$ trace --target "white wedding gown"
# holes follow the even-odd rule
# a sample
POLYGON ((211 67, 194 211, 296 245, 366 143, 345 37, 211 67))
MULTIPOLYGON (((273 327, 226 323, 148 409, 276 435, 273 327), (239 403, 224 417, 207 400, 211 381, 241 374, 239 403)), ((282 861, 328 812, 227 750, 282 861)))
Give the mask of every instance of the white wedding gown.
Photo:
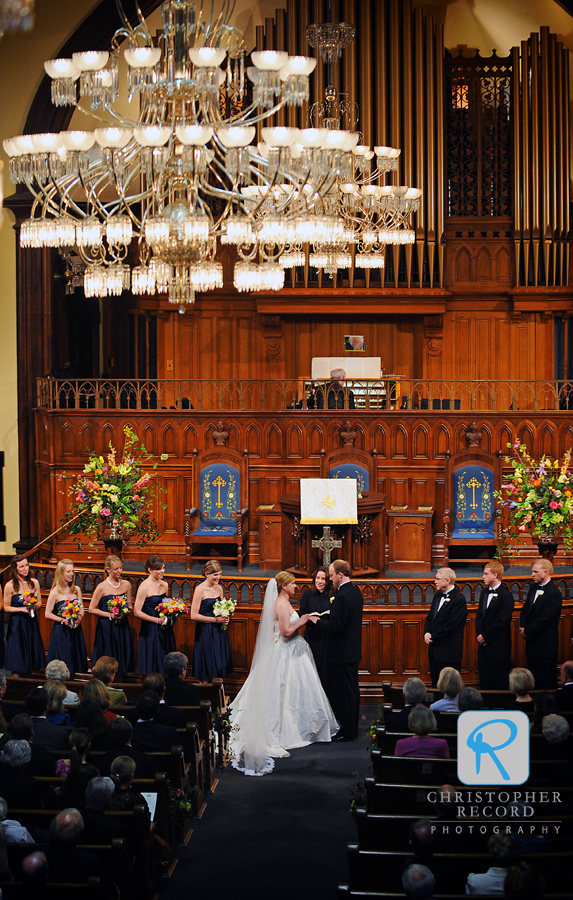
MULTIPOLYGON (((231 734, 230 745, 233 767, 249 775, 265 775, 274 768, 273 758, 289 756, 288 750, 305 746, 314 742, 329 742, 339 727, 320 681, 310 647, 298 631, 289 639, 283 639, 280 634, 278 622, 274 623, 272 648, 263 671, 252 671, 241 690, 231 705, 231 734)), ((295 610, 290 616, 289 625, 295 624, 300 617, 295 610)))

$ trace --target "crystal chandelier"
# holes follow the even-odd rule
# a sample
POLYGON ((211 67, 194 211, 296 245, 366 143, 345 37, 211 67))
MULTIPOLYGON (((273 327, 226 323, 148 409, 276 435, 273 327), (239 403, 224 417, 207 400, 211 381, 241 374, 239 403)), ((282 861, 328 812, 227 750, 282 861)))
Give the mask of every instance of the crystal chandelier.
MULTIPOLYGON (((101 121, 98 128, 19 136, 4 141, 13 184, 25 184, 35 198, 30 219, 21 224, 21 246, 69 249, 85 268, 84 289, 86 296, 106 297, 130 289, 135 294, 167 293, 171 302, 183 308, 194 300, 195 293, 214 290, 223 286, 223 267, 217 260, 218 244, 236 247, 234 282, 237 291, 278 291, 284 284, 284 267, 300 265, 304 245, 312 245, 314 261, 330 273, 351 263, 350 246, 369 256, 368 265, 383 264, 382 244, 407 240, 409 215, 416 209, 421 191, 383 186, 380 176, 396 168, 400 151, 381 146, 371 150, 359 144, 360 134, 341 127, 336 115, 325 116, 321 126, 303 129, 269 126, 270 117, 285 106, 300 106, 309 98, 309 79, 317 60, 275 51, 254 51, 247 69, 242 33, 230 23, 230 4, 224 3, 219 13, 201 0, 164 0, 161 6, 162 31, 155 41, 144 18, 133 29, 118 2, 124 21, 112 40, 111 52, 87 51, 43 64, 52 81, 52 102, 57 106, 73 106, 101 121), (128 66, 126 92, 134 111, 132 119, 118 112, 120 51, 128 66), (247 78, 252 84, 252 102, 247 103, 247 78)), ((328 60, 350 40, 347 25, 315 44, 328 60)))

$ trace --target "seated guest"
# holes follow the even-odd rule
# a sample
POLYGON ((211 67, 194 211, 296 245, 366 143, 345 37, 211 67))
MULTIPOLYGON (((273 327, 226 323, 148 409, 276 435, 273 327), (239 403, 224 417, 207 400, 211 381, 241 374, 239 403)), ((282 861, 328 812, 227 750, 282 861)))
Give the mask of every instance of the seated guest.
POLYGON ((45 852, 40 851, 34 851, 23 858, 20 862, 18 868, 18 877, 22 884, 24 893, 19 895, 28 898, 38 898, 38 900, 56 900, 56 895, 50 891, 47 883, 49 876, 49 869, 45 852))
POLYGON ((75 728, 69 734, 70 756, 68 759, 63 758, 57 761, 55 770, 58 777, 66 777, 71 768, 78 768, 79 766, 88 762, 87 756, 91 745, 91 739, 89 731, 85 728, 75 728))
POLYGON ((201 696, 197 686, 186 681, 189 660, 185 654, 176 651, 168 654, 164 657, 165 695, 165 702, 171 706, 192 706, 200 704, 201 696))
POLYGON ((324 409, 324 392, 326 391, 327 402, 326 403, 326 408, 331 409, 356 409, 355 400, 353 391, 344 387, 344 383, 346 376, 346 371, 341 368, 336 368, 330 372, 331 381, 324 386, 319 386, 316 388, 314 400, 317 409, 324 409))
POLYGON ((450 758, 449 747, 445 739, 431 737, 430 733, 437 728, 435 716, 432 711, 421 705, 417 705, 410 713, 408 719, 408 726, 414 736, 398 740, 396 744, 394 755, 399 756, 441 758, 450 758))
POLYGON ((460 713, 470 710, 478 710, 483 708, 484 704, 483 697, 479 691, 470 687, 464 687, 460 692, 458 696, 458 705, 460 713))
POLYGON ((533 675, 529 669, 523 668, 515 668, 511 670, 509 677, 509 689, 515 693, 515 698, 508 708, 520 710, 524 712, 534 712, 534 701, 529 692, 535 688, 535 680, 533 675))
POLYGON ((560 760, 571 758, 573 749, 569 740, 569 725, 566 719, 560 715, 552 714, 544 717, 542 721, 542 733, 545 738, 545 742, 541 742, 540 747, 536 742, 530 753, 534 753, 536 759, 560 760))
POLYGON ((437 685, 437 689, 444 693, 444 697, 436 701, 430 705, 430 709, 434 711, 459 713, 458 699, 459 693, 464 687, 464 682, 460 672, 452 667, 446 667, 441 670, 437 685))
POLYGON ((187 721, 187 717, 185 711, 176 707, 168 706, 165 702, 165 695, 166 689, 164 676, 160 673, 149 673, 144 678, 142 684, 142 692, 153 691, 159 696, 159 708, 154 720, 160 724, 173 726, 177 728, 185 728, 187 721))
POLYGON ((0 795, 5 798, 9 809, 28 808, 40 808, 42 804, 42 790, 40 785, 33 776, 26 772, 25 769, 31 758, 31 748, 29 742, 24 740, 10 740, 0 754, 0 795))
POLYGON ((67 688, 62 682, 56 681, 47 681, 44 689, 48 692, 49 700, 48 710, 46 714, 46 719, 56 725, 60 725, 68 727, 72 725, 72 721, 69 715, 64 708, 64 701, 67 695, 67 688))
POLYGON ((156 770, 156 762, 152 756, 135 748, 131 744, 133 729, 131 723, 126 719, 119 716, 108 726, 108 736, 112 747, 102 756, 96 758, 102 774, 110 774, 113 761, 119 756, 130 756, 136 764, 139 778, 154 778, 156 770))
POLYGON ((101 866, 99 856, 77 847, 78 840, 83 839, 84 825, 82 816, 77 808, 66 808, 60 812, 52 819, 49 829, 49 845, 45 850, 50 874, 50 879, 56 881, 85 882, 90 875, 100 875, 101 866))
POLYGON ((54 755, 46 748, 32 742, 34 735, 33 723, 31 717, 25 713, 18 713, 11 721, 8 727, 8 732, 7 739, 24 740, 30 743, 31 751, 31 758, 26 768, 27 773, 34 776, 42 776, 46 777, 53 776, 54 772, 54 755))
POLYGON ((83 842, 94 844, 109 844, 113 838, 127 838, 126 825, 117 819, 105 815, 104 810, 108 808, 108 804, 115 791, 115 785, 110 777, 95 777, 88 783, 85 794, 85 804, 82 814, 84 825, 83 842))
POLYGON ((91 681, 87 682, 82 692, 82 701, 93 701, 98 704, 107 726, 116 716, 117 714, 110 710, 111 704, 111 697, 108 689, 102 682, 94 677, 91 681))
POLYGON ((402 877, 402 886, 404 893, 407 898, 422 898, 422 900, 432 900, 436 885, 436 881, 432 872, 428 867, 420 864, 411 864, 405 871, 402 877))
POLYGON ((5 722, 9 722, 19 711, 19 707, 4 701, 4 697, 6 693, 8 686, 7 676, 5 670, 0 670, 0 714, 5 722))
POLYGON ((123 691, 110 687, 115 679, 119 664, 117 660, 109 656, 100 656, 92 668, 92 677, 102 682, 108 688, 111 706, 119 705, 123 706, 128 704, 126 695, 123 691))
POLYGON ((120 811, 125 810, 133 810, 136 805, 141 805, 145 808, 147 804, 146 800, 138 790, 134 789, 132 783, 135 776, 136 769, 136 765, 133 759, 128 756, 119 756, 113 762, 111 768, 111 777, 115 787, 115 792, 111 797, 107 808, 110 810, 120 811))
POLYGON ((514 834, 492 834, 488 841, 488 849, 493 865, 483 874, 470 873, 467 878, 466 889, 466 894, 503 894, 505 880, 511 866, 515 865, 521 854, 521 846, 514 834))
POLYGON ((538 869, 526 862, 522 861, 511 867, 505 880, 504 887, 506 900, 541 900, 543 894, 544 884, 542 876, 538 869))
POLYGON ((170 751, 172 746, 180 744, 180 739, 176 727, 158 724, 154 719, 159 709, 159 698, 154 691, 148 691, 141 694, 136 705, 138 720, 133 729, 133 736, 132 741, 135 748, 146 752, 163 751, 170 751))
POLYGON ((408 716, 412 709, 417 705, 424 703, 426 696, 426 687, 423 681, 415 676, 406 680, 403 687, 404 709, 394 712, 385 717, 385 727, 387 732, 408 732, 408 716))
POLYGON ((553 694, 546 691, 541 691, 536 696, 534 700, 534 715, 530 725, 530 734, 542 734, 542 721, 544 717, 558 712, 557 705, 553 694))
POLYGON ((568 712, 573 711, 573 661, 570 660, 563 663, 560 670, 560 677, 561 687, 553 695, 556 701, 558 711, 568 712))
POLYGON ((7 818, 8 804, 4 798, 0 796, 0 822, 4 830, 4 833, 7 843, 34 843, 34 840, 28 830, 15 820, 7 818))
MULTIPOLYGON (((65 662, 61 660, 53 659, 47 665, 45 671, 46 681, 52 681, 50 680, 65 682, 70 679, 70 672, 65 662)), ((75 705, 79 704, 79 699, 78 694, 68 689, 64 703, 66 705, 75 705)))
POLYGON ((86 728, 90 732, 91 748, 93 751, 106 750, 110 748, 110 742, 107 730, 107 724, 99 704, 93 700, 82 699, 77 710, 75 718, 75 723, 76 727, 86 728))
POLYGON ((36 688, 27 695, 25 702, 26 711, 32 720, 33 728, 33 742, 50 750, 66 750, 68 746, 68 732, 66 728, 60 725, 55 725, 46 718, 49 704, 49 694, 44 688, 36 688))
POLYGON ((63 809, 73 807, 82 810, 85 805, 85 793, 88 785, 92 779, 99 776, 99 770, 95 765, 82 763, 69 769, 63 785, 55 787, 49 787, 46 792, 45 799, 45 804, 48 808, 63 809))

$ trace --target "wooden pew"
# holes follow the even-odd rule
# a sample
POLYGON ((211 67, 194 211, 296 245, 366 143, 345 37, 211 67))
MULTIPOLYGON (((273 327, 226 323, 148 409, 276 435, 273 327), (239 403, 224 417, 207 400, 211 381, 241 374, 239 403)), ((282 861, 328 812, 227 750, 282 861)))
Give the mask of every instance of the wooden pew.
MULTIPOLYGON (((339 884, 337 890, 337 897, 341 900, 404 900, 404 893, 393 893, 356 889, 358 890, 351 889, 350 885, 346 884, 339 884)), ((543 893, 543 900, 571 900, 571 893, 569 891, 561 893, 557 892, 543 893)), ((435 893, 433 896, 434 900, 467 900, 467 894, 441 894, 435 893)), ((500 897, 503 895, 479 894, 472 895, 479 900, 491 900, 492 896, 496 896, 500 897)))
MULTIPOLYGON (((119 838, 113 838, 110 844, 92 845, 79 843, 78 847, 97 856, 99 861, 98 870, 92 874, 99 877, 104 872, 103 878, 113 880, 124 893, 129 881, 129 875, 131 868, 131 863, 124 840, 119 838)), ((17 877, 19 865, 24 858, 34 852, 45 852, 49 844, 45 843, 26 844, 8 843, 6 847, 8 863, 12 874, 17 877)))
POLYGON ((456 760, 400 757, 384 754, 379 748, 374 748, 371 753, 374 777, 377 783, 443 784, 448 783, 458 784, 456 760))
MULTIPOLYGON (((85 883, 47 882, 47 891, 62 900, 97 900, 101 900, 101 885, 102 879, 98 876, 90 876, 85 883)), ((21 895, 29 896, 30 887, 18 881, 0 881, 0 888, 5 899, 9 900, 13 897, 17 898, 21 895)))
MULTIPOLYGON (((515 697, 515 693, 508 690, 481 690, 480 692, 484 700, 484 707, 491 709, 507 709, 513 701, 515 697)), ((403 706, 403 685, 385 681, 382 683, 384 698, 384 702, 391 704, 396 709, 401 709, 403 706)), ((428 705, 440 699, 444 696, 442 692, 426 684, 426 702, 428 705)), ((534 690, 530 692, 532 698, 541 691, 534 690)))

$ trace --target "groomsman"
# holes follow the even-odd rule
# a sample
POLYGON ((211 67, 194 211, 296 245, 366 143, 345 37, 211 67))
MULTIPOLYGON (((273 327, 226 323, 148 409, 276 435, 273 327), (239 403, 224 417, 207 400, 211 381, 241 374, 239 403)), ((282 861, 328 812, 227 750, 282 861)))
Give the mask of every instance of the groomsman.
POLYGON ((498 561, 494 560, 485 566, 483 575, 484 589, 481 594, 475 621, 478 649, 477 659, 480 684, 480 689, 493 689, 508 690, 512 643, 511 636, 511 623, 515 602, 510 590, 500 581, 504 574, 504 566, 498 561))
POLYGON ((450 666, 460 671, 463 652, 464 627, 468 612, 465 597, 455 584, 456 574, 453 569, 445 567, 437 571, 435 579, 436 589, 430 611, 426 619, 424 631, 424 639, 428 646, 428 655, 430 674, 433 686, 436 687, 441 669, 450 666))
POLYGON ((520 633, 526 642, 526 651, 527 665, 534 677, 536 689, 555 690, 557 686, 558 633, 562 606, 562 596, 556 585, 551 580, 553 565, 548 559, 541 559, 532 565, 532 578, 534 583, 530 588, 520 615, 520 633))

